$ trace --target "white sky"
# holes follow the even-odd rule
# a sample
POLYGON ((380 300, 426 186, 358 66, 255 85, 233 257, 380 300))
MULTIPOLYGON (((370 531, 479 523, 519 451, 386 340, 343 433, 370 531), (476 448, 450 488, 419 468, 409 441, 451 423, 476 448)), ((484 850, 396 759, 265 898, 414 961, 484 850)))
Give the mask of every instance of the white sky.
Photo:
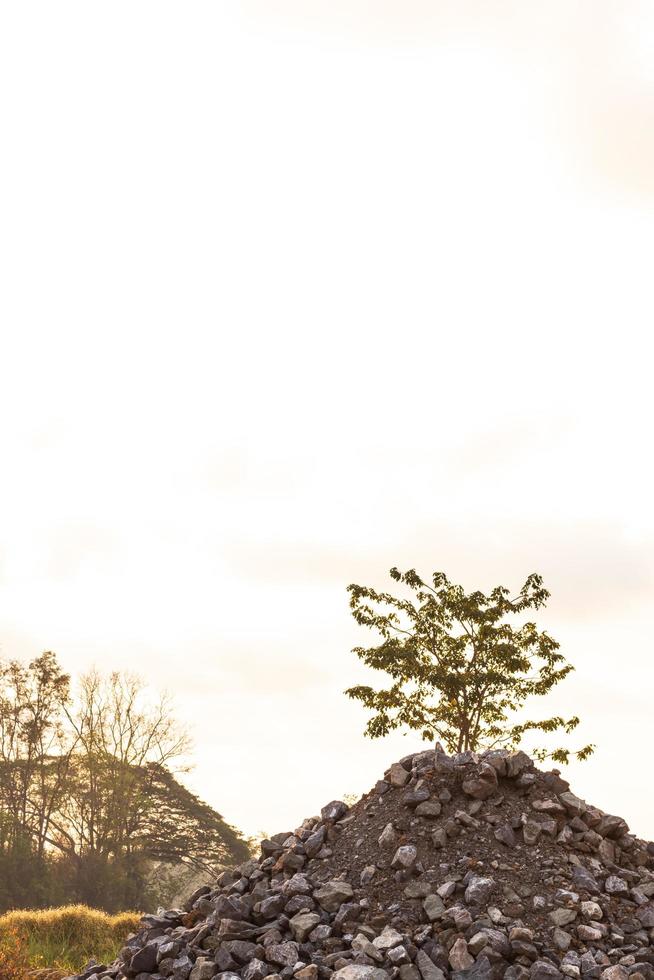
POLYGON ((597 755, 570 775, 577 793, 626 817, 640 835, 654 837, 650 782, 653 562, 651 363, 654 170, 654 8, 646 2, 343 0, 84 3, 5 3, 0 10, 0 464, 0 654, 28 658, 54 648, 67 669, 135 667, 153 687, 171 689, 197 743, 191 786, 244 831, 289 829, 335 795, 367 790, 391 760, 415 746, 411 735, 373 744, 361 737, 366 714, 340 692, 362 675, 349 648, 365 640, 349 616, 345 587, 350 580, 386 587, 389 566, 441 569, 469 588, 520 584, 529 571, 540 570, 554 596, 541 621, 578 669, 543 713, 559 708, 583 715, 582 739, 598 742, 597 755))

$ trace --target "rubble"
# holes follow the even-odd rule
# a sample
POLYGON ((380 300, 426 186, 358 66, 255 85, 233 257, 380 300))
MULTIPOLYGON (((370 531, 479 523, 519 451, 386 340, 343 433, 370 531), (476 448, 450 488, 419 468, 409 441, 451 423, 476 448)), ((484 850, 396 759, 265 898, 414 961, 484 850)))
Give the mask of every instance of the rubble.
POLYGON ((604 813, 574 795, 558 771, 540 772, 524 752, 447 755, 438 748, 402 758, 353 808, 334 800, 295 829, 262 841, 260 857, 221 874, 215 884, 198 889, 184 907, 143 917, 141 932, 129 938, 114 964, 89 966, 76 980, 391 980, 654 980, 654 846, 635 837, 622 818, 604 813))

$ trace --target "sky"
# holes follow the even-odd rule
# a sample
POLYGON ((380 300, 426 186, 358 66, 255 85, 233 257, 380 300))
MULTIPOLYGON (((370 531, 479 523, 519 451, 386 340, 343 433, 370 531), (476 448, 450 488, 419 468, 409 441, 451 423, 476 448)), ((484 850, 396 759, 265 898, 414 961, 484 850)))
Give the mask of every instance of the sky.
POLYGON ((350 617, 346 587, 351 581, 386 589, 391 566, 444 572, 467 588, 518 587, 531 571, 540 571, 553 596, 537 622, 557 639, 577 670, 540 710, 581 714, 578 741, 598 744, 593 759, 565 770, 577 794, 626 818, 639 836, 654 837, 650 769, 654 555, 651 413, 654 216, 654 7, 639 0, 469 0, 311 0, 35 2, 0 9, 0 620, 0 656, 27 660, 50 648, 73 675, 92 667, 138 671, 153 692, 170 690, 196 745, 187 784, 247 834, 291 829, 334 797, 367 791, 394 759, 422 747, 411 733, 373 742, 364 738, 365 711, 341 692, 367 676, 350 649, 368 639, 350 617))

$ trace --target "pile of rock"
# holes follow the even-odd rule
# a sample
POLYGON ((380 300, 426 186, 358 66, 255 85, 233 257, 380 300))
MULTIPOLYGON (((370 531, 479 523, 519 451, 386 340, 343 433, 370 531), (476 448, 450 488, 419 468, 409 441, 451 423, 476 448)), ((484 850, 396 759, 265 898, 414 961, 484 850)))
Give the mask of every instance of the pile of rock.
POLYGON ((325 980, 495 980, 557 980, 564 977, 587 980, 654 980, 654 846, 633 836, 624 820, 596 809, 574 795, 558 771, 539 772, 523 752, 447 755, 437 749, 414 754, 393 765, 378 784, 351 809, 337 800, 296 829, 263 841, 260 857, 222 875, 214 885, 198 889, 184 908, 142 917, 143 929, 130 939, 113 966, 90 966, 80 977, 101 980, 325 980))

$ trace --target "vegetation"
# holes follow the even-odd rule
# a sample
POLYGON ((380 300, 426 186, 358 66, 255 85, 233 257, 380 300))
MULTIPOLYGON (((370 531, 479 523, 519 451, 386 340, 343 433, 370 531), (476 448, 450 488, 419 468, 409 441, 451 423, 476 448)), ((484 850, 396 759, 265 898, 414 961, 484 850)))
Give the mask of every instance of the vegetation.
MULTIPOLYGON (((393 683, 379 691, 363 684, 349 688, 345 693, 373 711, 365 732, 374 739, 404 726, 421 732, 424 739, 438 739, 452 752, 498 747, 516 748, 528 732, 570 733, 578 726, 579 718, 552 717, 542 720, 517 720, 527 700, 546 695, 574 669, 558 651, 560 644, 530 621, 515 626, 512 619, 528 610, 541 608, 550 596, 538 574, 531 574, 513 599, 508 589, 498 585, 488 596, 479 591, 467 594, 461 586, 451 583, 443 572, 434 572, 429 585, 413 569, 403 573, 392 567, 390 577, 408 589, 408 598, 353 584, 348 587, 351 611, 357 623, 376 632, 382 641, 371 647, 358 647, 353 650, 366 665, 389 675, 393 683)), ((593 752, 592 744, 573 752, 566 748, 531 750, 538 757, 567 762, 571 754, 582 760, 593 752)))
POLYGON ((137 930, 139 918, 138 913, 124 913, 113 916, 79 905, 38 911, 13 911, 0 917, 0 980, 24 980, 26 969, 42 967, 69 972, 81 970, 86 964, 91 954, 100 962, 112 962, 129 933, 137 930), (8 951, 7 963, 17 964, 14 973, 9 972, 1 957, 3 948, 8 951))
POLYGON ((116 673, 104 678, 95 671, 82 677, 73 692, 70 679, 61 669, 54 654, 47 652, 27 665, 16 662, 0 662, 0 910, 81 902, 107 910, 154 906, 167 899, 162 889, 170 883, 163 866, 153 875, 154 864, 184 865, 209 875, 248 856, 248 843, 215 812, 180 784, 174 772, 188 750, 188 739, 176 723, 168 699, 151 702, 137 679, 116 673))
POLYGON ((22 934, 12 925, 8 925, 4 928, 0 925, 0 980, 26 980, 29 963, 26 943, 22 934))

